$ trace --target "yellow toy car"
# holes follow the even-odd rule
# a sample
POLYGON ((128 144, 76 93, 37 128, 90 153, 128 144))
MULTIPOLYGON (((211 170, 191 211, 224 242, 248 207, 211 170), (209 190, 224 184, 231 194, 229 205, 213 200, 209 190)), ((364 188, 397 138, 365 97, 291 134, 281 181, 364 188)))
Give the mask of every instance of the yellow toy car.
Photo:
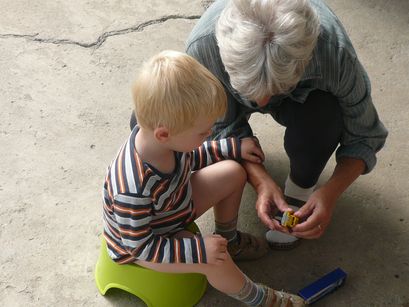
POLYGON ((299 221, 299 218, 293 215, 294 212, 292 211, 285 211, 281 219, 281 225, 287 227, 291 228, 295 226, 299 221))

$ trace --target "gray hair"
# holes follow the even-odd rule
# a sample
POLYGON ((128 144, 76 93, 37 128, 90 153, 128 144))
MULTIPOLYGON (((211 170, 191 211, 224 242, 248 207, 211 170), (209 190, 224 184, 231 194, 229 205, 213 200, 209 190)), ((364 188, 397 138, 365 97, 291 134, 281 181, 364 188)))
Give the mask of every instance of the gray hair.
POLYGON ((222 61, 229 76, 232 87, 248 99, 259 100, 265 97, 284 93, 297 84, 303 74, 306 65, 310 59, 320 31, 318 17, 308 0, 231 0, 223 10, 216 26, 216 36, 222 61))

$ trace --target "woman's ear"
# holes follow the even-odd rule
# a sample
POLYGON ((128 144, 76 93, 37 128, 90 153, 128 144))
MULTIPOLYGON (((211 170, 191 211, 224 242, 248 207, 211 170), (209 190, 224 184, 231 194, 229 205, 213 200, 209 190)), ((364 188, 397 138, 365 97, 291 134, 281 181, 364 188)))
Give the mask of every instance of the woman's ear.
POLYGON ((159 127, 154 129, 154 136, 157 141, 161 143, 162 143, 166 142, 169 138, 170 134, 168 129, 165 127, 159 127))

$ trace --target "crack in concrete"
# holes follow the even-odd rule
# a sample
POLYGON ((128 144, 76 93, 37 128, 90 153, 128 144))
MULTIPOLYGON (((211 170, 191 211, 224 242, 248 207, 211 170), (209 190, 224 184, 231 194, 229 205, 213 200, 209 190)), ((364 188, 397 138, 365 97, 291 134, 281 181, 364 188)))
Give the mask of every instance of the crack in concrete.
POLYGON ((69 39, 45 38, 38 38, 39 33, 33 34, 0 34, 0 38, 24 38, 36 42, 42 43, 57 44, 61 44, 76 45, 85 48, 93 48, 98 49, 109 37, 114 36, 126 34, 134 32, 142 32, 145 28, 149 26, 163 23, 169 20, 173 20, 182 19, 188 20, 199 19, 200 15, 174 15, 169 15, 165 16, 155 19, 144 22, 135 26, 119 30, 115 30, 106 32, 99 36, 96 41, 89 43, 85 43, 76 41, 69 39))

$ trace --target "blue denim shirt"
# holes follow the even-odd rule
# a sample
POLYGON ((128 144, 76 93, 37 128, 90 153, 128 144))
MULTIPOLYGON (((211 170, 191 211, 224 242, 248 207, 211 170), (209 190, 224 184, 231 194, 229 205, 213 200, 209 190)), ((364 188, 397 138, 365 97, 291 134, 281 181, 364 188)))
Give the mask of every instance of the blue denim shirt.
POLYGON ((224 86, 228 97, 228 110, 224 118, 215 124, 213 138, 232 136, 243 137, 252 135, 252 130, 248 123, 248 119, 251 113, 257 112, 274 114, 274 107, 278 106, 284 97, 289 97, 302 104, 310 92, 317 89, 331 93, 338 99, 343 113, 344 129, 341 141, 336 153, 337 160, 343 157, 349 157, 363 160, 366 165, 365 173, 371 172, 376 163, 376 154, 384 145, 388 132, 380 120, 372 101, 370 81, 365 70, 359 61, 351 42, 342 25, 336 16, 322 0, 311 0, 312 5, 318 14, 320 21, 320 34, 311 59, 300 81, 292 92, 286 95, 273 96, 265 107, 260 108, 256 103, 241 96, 231 85, 220 56, 215 35, 215 24, 227 2, 226 0, 218 0, 202 16, 192 31, 187 41, 186 52, 195 58, 217 76, 224 86))

